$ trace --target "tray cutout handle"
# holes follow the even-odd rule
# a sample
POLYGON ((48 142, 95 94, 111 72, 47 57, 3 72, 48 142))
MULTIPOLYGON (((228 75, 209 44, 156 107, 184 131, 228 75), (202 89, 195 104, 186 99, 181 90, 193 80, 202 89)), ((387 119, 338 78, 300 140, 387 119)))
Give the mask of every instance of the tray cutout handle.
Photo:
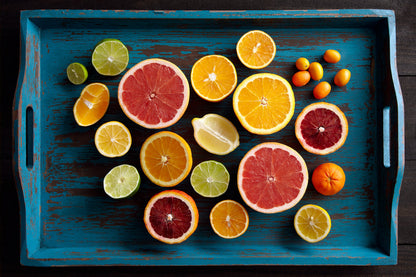
POLYGON ((34 119, 33 108, 29 105, 26 109, 26 165, 27 169, 32 169, 34 164, 34 119))
POLYGON ((388 168, 391 166, 390 147, 390 107, 384 107, 383 110, 383 161, 384 167, 388 168))

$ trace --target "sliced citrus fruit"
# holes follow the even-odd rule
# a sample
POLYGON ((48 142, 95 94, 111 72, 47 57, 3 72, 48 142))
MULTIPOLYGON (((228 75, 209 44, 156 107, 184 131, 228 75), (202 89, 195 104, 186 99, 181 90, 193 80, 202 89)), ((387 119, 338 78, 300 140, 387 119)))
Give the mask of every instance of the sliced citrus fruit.
POLYGON ((274 142, 266 142, 258 145, 249 150, 241 161, 238 169, 237 182, 239 191, 245 203, 256 211, 264 213, 275 213, 284 211, 293 207, 301 200, 306 190, 308 182, 308 172, 306 164, 302 157, 293 149, 283 144, 274 142))
POLYGON ((194 137, 197 143, 208 152, 219 155, 225 155, 231 152, 238 147, 239 143, 239 135, 237 130, 231 121, 222 116, 215 114, 207 114, 201 118, 194 118, 192 121, 192 125, 194 129, 194 137))
POLYGON ((82 91, 73 108, 74 117, 78 125, 83 126, 89 126, 94 124, 100 120, 104 115, 108 109, 110 98, 109 90, 104 84, 100 83, 93 83, 86 86, 82 91))
POLYGON ((182 191, 176 190, 166 190, 157 194, 151 198, 145 208, 144 215, 144 221, 146 228, 151 236, 160 241, 169 244, 174 244, 184 242, 196 229, 198 224, 199 216, 197 207, 192 197, 182 191))
POLYGON ((265 67, 270 64, 273 60, 275 56, 276 50, 276 46, 274 40, 268 34, 263 31, 258 30, 254 30, 246 33, 240 38, 237 44, 236 49, 238 57, 243 64, 247 67, 253 69, 260 69, 265 67))
POLYGON ((295 123, 295 133, 298 140, 305 150, 311 153, 322 155, 325 155, 337 151, 344 143, 348 134, 348 123, 344 114, 336 105, 323 102, 318 102, 306 106, 298 116, 295 123))
POLYGON ((138 190, 140 186, 140 176, 138 170, 134 166, 123 164, 112 168, 106 175, 103 182, 104 186, 104 190, 106 194, 115 199, 127 198, 133 196, 138 190))
POLYGON ((198 60, 192 67, 191 76, 191 84, 197 94, 204 99, 211 102, 217 102, 222 100, 232 93, 236 86, 237 82, 237 75, 236 70, 232 62, 226 57, 219 55, 207 55, 198 60))
POLYGON ((313 172, 312 177, 312 183, 316 190, 320 193, 324 195, 333 195, 339 192, 344 186, 346 177, 344 172, 342 168, 338 165, 334 163, 323 163, 316 168, 313 172))
POLYGON ((331 227, 331 220, 329 215, 327 211, 321 207, 316 205, 308 204, 301 207, 297 212, 294 219, 294 226, 297 233, 301 238, 308 242, 313 243, 318 242, 322 240, 329 234, 331 227))
POLYGON ((140 153, 140 161, 144 174, 155 184, 164 187, 171 187, 176 185, 183 181, 189 173, 192 167, 192 156, 191 149, 187 142, 182 137, 175 133, 168 131, 162 131, 148 137, 143 144, 140 153))
POLYGON ((68 79, 72 84, 79 85, 83 83, 87 80, 88 76, 88 72, 84 65, 80 63, 75 62, 68 65, 68 66, 66 70, 68 79))
POLYGON ((109 38, 111 39, 104 39, 98 43, 95 47, 93 51, 92 58, 92 63, 97 72, 102 75, 109 76, 114 76, 118 75, 125 70, 128 64, 129 60, 129 52, 126 46, 119 40, 109 38))
POLYGON ((178 121, 184 113, 189 103, 189 85, 185 75, 177 66, 170 62, 162 59, 147 59, 137 64, 128 71, 123 77, 120 82, 118 90, 118 99, 123 112, 133 121, 143 127, 155 129, 164 128, 172 125, 178 121))
POLYGON ((242 126, 252 133, 264 135, 274 133, 285 127, 289 122, 293 115, 295 106, 295 99, 291 85, 283 77, 269 73, 259 73, 251 76, 242 81, 236 89, 233 98, 233 105, 234 111, 242 126))
POLYGON ((227 189, 229 184, 230 178, 229 172, 223 164, 216 161, 211 160, 202 162, 195 167, 192 171, 190 181, 192 186, 196 192, 202 196, 207 197, 217 197, 225 193, 227 189))
POLYGON ((223 238, 230 239, 236 238, 244 234, 247 229, 249 225, 249 218, 248 214, 246 210, 242 205, 237 202, 233 200, 223 200, 215 205, 212 209, 210 213, 210 223, 212 228, 216 234, 223 238))
POLYGON ((114 157, 120 157, 126 154, 129 150, 131 146, 132 140, 130 132, 127 127, 123 124, 117 121, 111 121, 101 125, 96 131, 94 140, 97 150, 104 156, 113 158, 114 157))

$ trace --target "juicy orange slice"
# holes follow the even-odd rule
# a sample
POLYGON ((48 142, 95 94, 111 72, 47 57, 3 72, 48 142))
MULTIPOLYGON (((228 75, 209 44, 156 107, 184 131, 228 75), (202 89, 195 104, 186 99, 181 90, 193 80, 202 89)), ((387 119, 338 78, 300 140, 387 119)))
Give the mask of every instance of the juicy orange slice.
POLYGON ((107 157, 119 157, 125 155, 129 150, 131 146, 132 140, 130 132, 127 127, 123 124, 117 121, 112 121, 105 123, 98 128, 95 134, 95 138, 94 139, 97 150, 103 155, 107 157))
POLYGON ((140 160, 143 171, 150 180, 157 185, 164 187, 171 187, 176 185, 183 181, 190 172, 192 165, 192 156, 191 149, 187 142, 180 136, 170 131, 163 131, 152 135, 146 139, 142 146, 140 153, 140 160))
POLYGON ((194 64, 191 73, 191 84, 197 94, 204 99, 211 102, 217 102, 222 100, 232 93, 236 86, 237 82, 237 75, 236 70, 232 62, 224 56, 218 55, 209 55, 201 58, 194 64))
POLYGON ((281 76, 269 73, 260 73, 252 75, 244 80, 237 88, 234 93, 233 100, 233 105, 234 111, 241 124, 251 133, 263 135, 275 133, 285 127, 289 122, 293 115, 295 106, 295 99, 291 85, 281 76))
POLYGON ((82 91, 80 96, 77 100, 73 108, 74 117, 78 125, 83 126, 88 126, 92 125, 98 121, 103 117, 106 112, 109 105, 110 97, 108 87, 101 83, 93 83, 86 86, 82 91))
POLYGON ((247 230, 249 223, 249 218, 248 214, 246 210, 242 205, 235 201, 231 200, 223 200, 217 204, 213 207, 210 213, 210 221, 212 228, 216 234, 223 238, 230 239, 235 238, 240 236, 247 230))
POLYGON ((266 33, 262 31, 258 30, 253 30, 243 35, 238 42, 236 48, 238 57, 243 64, 249 68, 254 69, 260 69, 265 67, 269 65, 273 60, 276 52, 276 48, 274 40, 266 33))

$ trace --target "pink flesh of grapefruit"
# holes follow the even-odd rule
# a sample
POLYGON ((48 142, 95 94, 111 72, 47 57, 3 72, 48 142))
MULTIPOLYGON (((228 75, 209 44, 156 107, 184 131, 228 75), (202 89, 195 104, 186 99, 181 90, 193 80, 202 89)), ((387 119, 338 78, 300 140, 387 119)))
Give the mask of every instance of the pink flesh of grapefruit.
POLYGON ((246 204, 258 212, 267 213, 275 213, 284 211, 296 205, 301 199, 305 193, 308 182, 308 173, 306 165, 302 157, 293 149, 285 145, 274 142, 267 142, 258 145, 251 149, 244 157, 239 165, 237 181, 239 190, 242 197, 246 204))
POLYGON ((177 66, 170 62, 162 59, 147 59, 137 64, 133 67, 125 74, 120 82, 118 90, 118 99, 123 112, 132 120, 141 126, 153 129, 165 128, 174 124, 182 117, 189 103, 189 84, 186 77, 183 73, 177 66))

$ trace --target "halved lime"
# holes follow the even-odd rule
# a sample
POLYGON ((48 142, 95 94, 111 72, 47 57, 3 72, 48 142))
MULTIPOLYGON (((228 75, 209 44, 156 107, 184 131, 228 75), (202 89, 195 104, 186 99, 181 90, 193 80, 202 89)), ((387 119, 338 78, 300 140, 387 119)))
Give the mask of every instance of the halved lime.
POLYGON ((83 83, 87 80, 88 76, 88 72, 86 68, 83 64, 75 62, 68 65, 68 66, 66 70, 67 74, 67 76, 70 82, 76 85, 82 84, 83 83))
POLYGON ((141 181, 139 173, 137 169, 133 166, 124 164, 112 168, 106 175, 104 179, 104 190, 106 194, 115 199, 126 198, 134 195, 138 191, 141 181))
POLYGON ((92 56, 92 63, 97 72, 102 75, 111 76, 115 76, 119 74, 125 70, 128 64, 129 60, 129 53, 127 48, 120 40, 114 39, 104 39, 98 43, 94 49, 92 56))
POLYGON ((225 166, 222 163, 212 160, 202 162, 195 167, 192 172, 190 180, 192 186, 196 192, 202 196, 207 197, 216 197, 221 195, 225 193, 227 189, 229 184, 230 176, 225 166))

